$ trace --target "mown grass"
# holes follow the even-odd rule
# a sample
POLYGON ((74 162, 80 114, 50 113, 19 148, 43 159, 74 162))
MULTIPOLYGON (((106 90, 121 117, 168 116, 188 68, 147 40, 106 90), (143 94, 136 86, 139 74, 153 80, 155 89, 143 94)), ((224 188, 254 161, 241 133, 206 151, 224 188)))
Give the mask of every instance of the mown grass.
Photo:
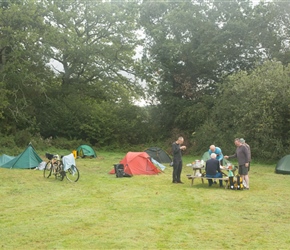
POLYGON ((135 176, 131 178, 118 178, 107 173, 123 158, 124 153, 98 152, 98 159, 77 159, 77 165, 80 171, 80 180, 76 183, 43 178, 43 172, 38 170, 21 170, 0 168, 0 240, 0 248, 5 249, 288 249, 290 242, 288 235, 290 230, 289 217, 289 200, 290 176, 274 174, 274 165, 252 164, 251 175, 251 189, 247 191, 236 191, 222 189, 216 186, 210 188, 197 179, 192 188, 185 176, 193 171, 185 165, 198 157, 184 157, 183 179, 184 185, 171 183, 172 167, 167 167, 164 173, 156 176, 135 176))

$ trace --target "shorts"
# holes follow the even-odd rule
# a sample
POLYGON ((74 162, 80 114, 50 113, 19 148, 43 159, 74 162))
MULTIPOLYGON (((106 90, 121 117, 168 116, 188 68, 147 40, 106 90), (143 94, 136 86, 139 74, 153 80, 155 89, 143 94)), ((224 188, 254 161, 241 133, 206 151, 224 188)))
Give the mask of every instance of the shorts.
POLYGON ((248 175, 248 167, 245 166, 245 164, 243 165, 239 165, 239 174, 242 175, 248 175))

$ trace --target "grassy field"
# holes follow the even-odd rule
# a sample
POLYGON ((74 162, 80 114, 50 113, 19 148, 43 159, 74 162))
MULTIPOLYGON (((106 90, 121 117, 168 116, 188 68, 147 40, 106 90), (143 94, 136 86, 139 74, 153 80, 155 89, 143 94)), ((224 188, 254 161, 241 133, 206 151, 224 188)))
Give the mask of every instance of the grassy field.
POLYGON ((20 170, 0 168, 0 249, 289 249, 290 239, 288 235, 290 228, 289 220, 290 176, 274 174, 275 165, 262 165, 253 163, 250 174, 251 180, 251 189, 242 191, 227 190, 214 186, 210 188, 199 180, 195 181, 194 186, 190 188, 190 181, 186 179, 186 174, 190 174, 193 170, 185 164, 199 158, 195 157, 184 157, 184 166, 182 174, 184 184, 171 184, 172 167, 167 167, 164 173, 154 176, 134 176, 130 178, 118 178, 107 173, 124 157, 123 153, 98 152, 98 159, 77 159, 77 165, 80 171, 80 180, 76 183, 43 178, 43 172, 38 170, 20 170))

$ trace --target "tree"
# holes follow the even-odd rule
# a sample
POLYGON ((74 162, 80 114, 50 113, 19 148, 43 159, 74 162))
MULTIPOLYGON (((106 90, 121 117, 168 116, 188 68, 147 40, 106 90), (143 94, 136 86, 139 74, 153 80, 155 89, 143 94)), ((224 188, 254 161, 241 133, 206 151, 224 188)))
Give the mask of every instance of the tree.
POLYGON ((37 129, 37 123, 34 118, 36 110, 33 104, 37 97, 45 93, 47 84, 49 84, 52 72, 47 65, 48 61, 44 54, 43 47, 40 41, 40 38, 44 31, 42 14, 40 9, 35 5, 34 1, 17 2, 11 1, 5 1, 0 9, 0 78, 5 87, 7 100, 7 104, 2 112, 5 119, 1 120, 1 132, 8 133, 15 133, 16 129, 30 129, 35 132, 37 129))
POLYGON ((252 152, 255 157, 262 159, 278 159, 284 155, 289 151, 290 145, 289 137, 290 131, 289 125, 290 117, 289 109, 290 105, 289 97, 290 93, 289 87, 290 81, 290 66, 284 67, 281 62, 274 62, 268 61, 249 74, 245 70, 228 77, 227 82, 219 86, 219 94, 215 101, 215 103, 207 123, 202 126, 196 133, 196 141, 203 140, 204 132, 209 130, 208 137, 212 140, 220 143, 226 151, 230 150, 234 138, 244 137, 251 146, 252 152))
MULTIPOLYGON (((121 138, 118 142, 123 142, 122 131, 110 123, 115 120, 120 120, 120 106, 136 114, 135 107, 132 103, 135 96, 142 93, 139 82, 134 79, 134 71, 137 64, 133 58, 136 46, 140 43, 135 32, 138 27, 136 19, 138 13, 136 4, 114 3, 106 3, 87 1, 28 1, 20 2, 11 0, 3 3, 0 20, 0 75, 6 92, 2 92, 3 97, 0 107, 4 117, 1 123, 2 132, 6 134, 13 134, 20 130, 28 130, 32 135, 40 131, 44 137, 82 138, 94 143, 105 144, 112 142, 116 137, 121 138), (5 104, 4 93, 8 96, 5 104)), ((134 119, 126 124, 133 130, 134 124, 141 123, 142 117, 138 122, 134 119)))
POLYGON ((124 95, 124 89, 126 89, 126 99, 130 96, 134 96, 136 91, 139 91, 139 86, 133 77, 128 77, 128 74, 134 74, 135 63, 133 57, 135 52, 135 48, 139 43, 135 32, 138 27, 136 21, 137 9, 134 3, 127 4, 115 3, 105 3, 93 1, 44 1, 44 7, 47 9, 46 20, 49 31, 43 38, 44 42, 48 48, 50 58, 62 65, 57 70, 62 82, 62 88, 65 93, 70 88, 101 99, 118 100, 120 96, 124 95))
MULTIPOLYGON (((284 32, 289 23, 283 21, 283 27, 279 26, 280 15, 278 13, 277 5, 261 3, 255 6, 249 1, 236 0, 229 2, 215 1, 211 3, 204 3, 188 1, 171 2, 167 1, 161 2, 144 1, 141 10, 141 23, 147 36, 143 58, 143 62, 149 86, 156 90, 156 97, 159 102, 158 108, 162 111, 160 119, 166 127, 163 131, 170 132, 174 127, 188 132, 197 130, 200 125, 204 123, 214 105, 214 101, 217 97, 217 87, 228 75, 245 70, 249 72, 266 60, 275 58, 284 55, 282 51, 286 49, 284 32)), ((288 20, 285 10, 282 15, 284 16, 283 20, 288 20)))

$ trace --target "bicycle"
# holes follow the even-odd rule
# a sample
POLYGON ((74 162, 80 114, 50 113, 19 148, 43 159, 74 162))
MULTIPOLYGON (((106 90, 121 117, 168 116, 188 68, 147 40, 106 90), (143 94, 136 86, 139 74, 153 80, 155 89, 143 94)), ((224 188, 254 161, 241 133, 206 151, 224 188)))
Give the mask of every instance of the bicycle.
POLYGON ((68 165, 65 163, 64 165, 63 158, 66 157, 70 157, 70 155, 68 156, 61 156, 61 158, 57 155, 49 154, 51 153, 46 153, 46 157, 48 160, 44 169, 44 178, 49 178, 49 177, 54 175, 56 180, 57 179, 58 179, 62 181, 64 177, 71 182, 77 182, 80 176, 78 168, 73 164, 68 165))

